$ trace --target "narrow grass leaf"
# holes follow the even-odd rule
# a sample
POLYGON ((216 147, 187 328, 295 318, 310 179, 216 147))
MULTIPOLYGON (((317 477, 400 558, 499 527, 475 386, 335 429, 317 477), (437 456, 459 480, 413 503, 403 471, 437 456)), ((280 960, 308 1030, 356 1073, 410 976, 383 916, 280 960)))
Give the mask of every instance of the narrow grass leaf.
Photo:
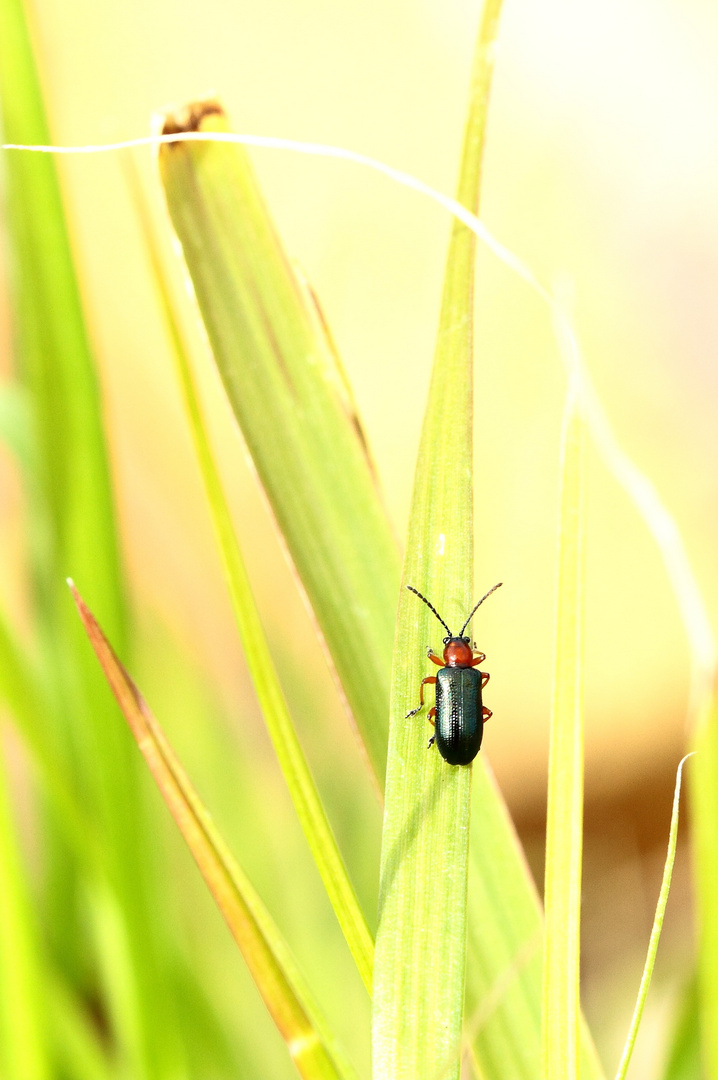
POLYGON ((0 973, 0 1074, 4 1080, 48 1080, 53 1074, 48 1054, 47 1030, 42 965, 30 903, 28 887, 20 860, 7 787, 4 763, 0 755, 0 973))
POLYGON ((715 870, 718 856, 718 686, 711 701, 707 705, 695 737, 696 754, 691 770, 692 840, 694 855, 693 861, 698 911, 698 989, 703 1061, 706 1076, 712 1080, 718 1076, 718 875, 715 870))
MULTIPOLYGON (((425 714, 406 720, 406 712, 417 704, 419 685, 427 669, 426 646, 429 641, 441 655, 444 631, 428 608, 413 594, 402 589, 394 656, 376 959, 373 1034, 374 1077, 378 1080, 450 1079, 459 1076, 466 959, 468 850, 472 768, 449 766, 434 748, 427 752, 425 714)), ((420 444, 404 568, 404 583, 421 590, 457 634, 474 604, 473 585, 473 301, 475 236, 458 221, 452 227, 433 372, 420 444)), ((475 213, 478 205, 491 68, 490 59, 500 4, 490 3, 484 12, 475 61, 458 188, 458 199, 475 213)))
MULTIPOLYGON (((14 370, 28 405, 30 452, 26 457, 24 481, 28 515, 29 576, 32 583, 32 621, 49 707, 39 712, 39 739, 76 795, 102 844, 106 878, 115 895, 123 927, 126 1000, 115 1007, 103 1000, 102 1009, 118 1017, 132 1017, 131 1030, 114 1027, 108 1034, 120 1058, 127 1057, 134 1079, 182 1080, 186 1073, 180 1062, 182 1035, 173 1018, 172 989, 161 976, 161 935, 151 931, 163 918, 166 899, 151 877, 143 843, 152 831, 146 827, 143 799, 136 797, 141 768, 127 732, 119 722, 98 728, 93 719, 116 708, 88 648, 63 582, 68 574, 75 575, 117 643, 126 648, 127 622, 109 465, 103 427, 102 404, 95 363, 85 324, 54 159, 2 154, 5 251, 9 259, 14 370)), ((75 857, 80 849, 66 846, 61 823, 49 812, 43 821, 48 868, 42 903, 55 950, 69 972, 78 972, 78 954, 93 974, 109 965, 80 906, 85 885, 98 866, 75 857)), ((48 141, 50 137, 36 62, 22 0, 0 0, 0 125, 7 140, 48 141)), ((164 939, 169 952, 178 946, 164 939)))
MULTIPOLYGON (((542 1033, 541 1012, 544 925, 542 908, 509 813, 497 789, 493 775, 484 758, 484 769, 475 768, 472 801, 469 895, 470 903, 465 1032, 466 1052, 476 1074, 486 1080, 536 1080, 541 1070, 542 1033)), ((581 1080, 603 1080, 604 1074, 587 1026, 581 1023, 581 1080)))
POLYGON ((27 644, 18 638, 5 613, 0 606, 0 698, 7 706, 17 729, 30 751, 41 774, 43 789, 53 808, 54 819, 69 846, 83 863, 94 863, 97 868, 102 864, 102 850, 96 830, 87 820, 72 784, 71 775, 64 762, 53 754, 52 741, 47 737, 44 716, 52 707, 41 673, 28 657, 27 644))
MULTIPOLYGON (((49 517, 53 529, 54 563, 65 567, 69 558, 84 567, 91 592, 96 593, 113 633, 123 633, 123 606, 115 525, 96 374, 84 324, 54 160, 22 155, 3 155, 6 184, 7 224, 12 256, 11 274, 19 374, 29 391, 28 400, 33 413, 44 505, 32 509, 49 517)), ((5 139, 49 140, 49 131, 23 7, 20 0, 2 0, 0 7, 0 121, 5 139)), ((50 572, 41 584, 61 594, 64 575, 54 585, 50 572)))
POLYGON ((353 1076, 353 1072, 320 1022, 286 946, 249 882, 224 844, 146 703, 116 656, 93 616, 71 583, 73 595, 83 624, 110 686, 156 782, 215 900, 240 948, 251 973, 301 1075, 309 1080, 353 1076))
POLYGON ((645 963, 633 1016, 616 1075, 616 1080, 624 1080, 630 1063, 653 971, 667 904, 676 852, 682 772, 685 762, 690 754, 680 761, 677 772, 669 834, 668 847, 660 891, 645 963))
POLYGON ((583 457, 584 429, 575 380, 569 387, 562 444, 562 486, 559 537, 555 674, 551 721, 546 842, 544 983, 543 1004, 543 1073, 545 1080, 578 1080, 580 1035, 579 978, 582 833, 583 799, 583 735, 582 656, 584 609, 584 555, 585 535, 583 457))
MULTIPOLYGON (((244 149, 231 145, 180 143, 161 147, 160 167, 171 217, 182 247, 220 374, 298 575, 309 600, 365 746, 378 787, 382 787, 386 753, 386 715, 389 692, 387 658, 391 653, 399 568, 397 548, 379 498, 359 423, 346 392, 346 383, 309 293, 293 272, 272 225, 244 149)), ((227 131, 227 123, 217 102, 203 102, 165 120, 164 131, 227 131)))
POLYGON ((170 289, 148 216, 137 191, 135 201, 143 219, 144 233, 171 337, 177 374, 224 568, 225 575, 249 670, 268 730, 300 822, 333 908, 368 992, 371 993, 374 945, 301 746, 277 675, 254 597, 204 420, 189 355, 178 320, 175 316, 170 289))

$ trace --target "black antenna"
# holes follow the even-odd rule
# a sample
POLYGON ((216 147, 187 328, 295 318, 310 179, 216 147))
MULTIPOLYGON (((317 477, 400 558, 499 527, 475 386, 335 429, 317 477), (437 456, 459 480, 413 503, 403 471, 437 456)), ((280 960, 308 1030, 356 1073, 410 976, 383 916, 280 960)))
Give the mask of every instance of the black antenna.
POLYGON ((429 608, 448 632, 449 637, 453 636, 449 628, 431 603, 416 589, 412 585, 407 585, 406 588, 418 596, 429 608))
POLYGON ((477 603, 468 617, 458 636, 462 637, 465 629, 478 608, 483 602, 489 596, 499 587, 504 583, 500 582, 490 589, 477 603))

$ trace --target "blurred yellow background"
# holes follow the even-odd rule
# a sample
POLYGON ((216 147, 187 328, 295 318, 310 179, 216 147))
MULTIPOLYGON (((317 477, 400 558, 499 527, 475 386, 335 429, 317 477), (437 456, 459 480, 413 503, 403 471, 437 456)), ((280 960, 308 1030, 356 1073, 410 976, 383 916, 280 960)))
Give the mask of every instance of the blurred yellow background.
MULTIPOLYGON (((491 104, 482 216, 493 233, 530 264, 544 282, 568 281, 575 297, 576 326, 599 394, 624 447, 652 480, 678 523, 709 611, 718 609, 716 449, 718 230, 718 11, 708 2, 506 0, 491 104)), ((302 0, 100 2, 37 0, 35 19, 55 140, 69 145, 145 135, 154 109, 216 92, 237 131, 340 144, 379 158, 452 194, 479 6, 462 0, 302 0)), ((494 713, 484 746, 528 842, 539 835, 545 786, 552 652, 559 437, 565 380, 547 311, 519 280, 484 250, 478 256, 476 362, 476 595, 503 579, 505 588, 481 611, 473 630, 493 678, 486 696, 494 713)), ((159 612, 216 681, 231 711, 258 725, 174 381, 168 346, 119 154, 61 160, 89 319, 101 365, 128 560, 136 587, 135 607, 159 612)), ((404 532, 434 340, 449 220, 441 208, 354 165, 259 149, 252 157, 287 248, 314 283, 346 363, 399 538, 404 532)), ((631 504, 591 451, 587 663, 587 873, 639 853, 649 867, 587 902, 588 915, 646 928, 661 874, 651 861, 667 835, 673 776, 684 743, 688 672, 686 640, 659 554, 631 504), (625 911, 619 892, 639 900, 625 911)), ((203 361, 201 377, 240 533, 268 628, 287 671, 304 668, 323 689, 329 721, 322 719, 311 752, 328 763, 347 727, 212 367, 203 361)), ((6 551, 16 545, 15 501, 4 505, 2 542, 6 551)), ((152 150, 132 151, 148 187, 154 182, 152 150)), ((602 960, 599 944, 586 962, 602 960)))

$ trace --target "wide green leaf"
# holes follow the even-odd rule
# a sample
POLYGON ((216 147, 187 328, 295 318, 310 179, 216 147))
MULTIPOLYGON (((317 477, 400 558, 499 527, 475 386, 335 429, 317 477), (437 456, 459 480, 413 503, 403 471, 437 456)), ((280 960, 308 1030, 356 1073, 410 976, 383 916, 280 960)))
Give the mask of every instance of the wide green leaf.
POLYGON ((261 709, 300 822, 330 900, 367 990, 371 994, 374 943, 350 880, 307 761, 303 753, 273 661, 239 544, 206 425, 187 348, 179 321, 174 312, 171 293, 154 233, 139 192, 135 189, 151 260, 171 336, 176 370, 214 527, 230 596, 247 662, 261 709))
MULTIPOLYGON (((406 719, 407 711, 416 706, 422 676, 427 673, 426 646, 430 641, 440 656, 444 629, 417 596, 402 589, 394 654, 375 978, 373 1036, 374 1076, 380 1080, 459 1076, 466 959, 469 827, 472 768, 447 765, 435 749, 426 752, 427 726, 422 717, 406 719)), ((476 237, 457 221, 452 227, 433 370, 419 449, 404 568, 404 583, 421 590, 457 634, 473 606, 473 290, 476 237)), ((475 63, 458 189, 458 200, 475 214, 478 205, 493 45, 500 3, 490 3, 484 11, 475 63)))
MULTIPOLYGON (((309 290, 294 274, 270 220, 245 151, 238 146, 186 142, 161 146, 160 168, 172 220, 181 243, 218 369, 286 544, 321 631, 368 754, 378 787, 382 787, 386 754, 386 713, 389 694, 387 658, 391 653, 399 572, 397 547, 382 506, 361 428, 338 359, 309 290)), ((203 102, 165 120, 164 132, 226 132, 227 123, 217 102, 203 102)))

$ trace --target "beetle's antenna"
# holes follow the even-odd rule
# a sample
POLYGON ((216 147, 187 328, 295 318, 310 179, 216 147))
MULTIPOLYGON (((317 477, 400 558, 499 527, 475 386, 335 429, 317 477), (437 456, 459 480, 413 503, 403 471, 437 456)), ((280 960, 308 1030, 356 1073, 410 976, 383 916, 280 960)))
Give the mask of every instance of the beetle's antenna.
POLYGON ((458 636, 462 637, 465 629, 478 608, 483 602, 489 596, 499 587, 504 583, 500 582, 490 589, 477 603, 468 617, 458 636))
POLYGON ((450 637, 453 636, 451 631, 447 625, 433 606, 420 592, 411 585, 407 585, 406 588, 414 593, 427 605, 447 631, 450 637))

